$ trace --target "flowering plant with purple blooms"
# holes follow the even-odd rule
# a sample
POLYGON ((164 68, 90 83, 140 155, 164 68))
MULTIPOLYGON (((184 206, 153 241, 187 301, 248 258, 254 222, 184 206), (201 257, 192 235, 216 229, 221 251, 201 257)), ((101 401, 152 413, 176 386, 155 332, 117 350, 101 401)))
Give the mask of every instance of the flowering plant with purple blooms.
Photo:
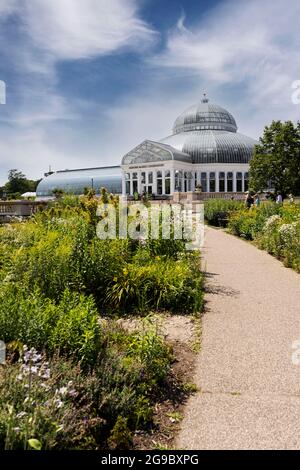
POLYGON ((79 394, 74 385, 74 381, 57 374, 57 363, 53 362, 53 370, 51 370, 51 364, 43 355, 38 353, 35 349, 24 346, 17 364, 9 364, 1 377, 0 388, 0 441, 5 450, 22 449, 26 450, 31 449, 40 450, 56 448, 58 439, 64 441, 64 433, 68 433, 75 425, 76 419, 80 419, 81 426, 83 424, 82 411, 78 412, 74 404, 79 394))

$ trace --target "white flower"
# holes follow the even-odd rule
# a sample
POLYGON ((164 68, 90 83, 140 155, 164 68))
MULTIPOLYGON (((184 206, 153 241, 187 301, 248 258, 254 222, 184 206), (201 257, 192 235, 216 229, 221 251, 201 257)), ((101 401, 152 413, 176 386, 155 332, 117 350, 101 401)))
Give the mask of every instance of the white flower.
POLYGON ((50 369, 46 369, 44 370, 40 370, 38 375, 42 378, 45 379, 47 379, 47 381, 50 377, 50 369))
POLYGON ((57 390, 59 391, 57 391, 59 395, 63 396, 67 395, 68 391, 68 388, 66 387, 61 387, 61 388, 57 390))
POLYGON ((57 409, 59 409, 63 407, 63 402, 62 401, 58 399, 58 400, 55 401, 55 402, 57 409))
POLYGON ((281 219, 282 218, 278 215, 271 215, 266 221, 264 226, 264 230, 272 229, 281 219))
POLYGON ((292 243, 296 239, 297 235, 297 233, 298 223, 294 222, 295 223, 287 224, 283 224, 279 229, 280 238, 282 245, 286 245, 292 243))
POLYGON ((27 413, 25 412, 22 412, 18 413, 16 417, 19 419, 21 419, 27 415, 27 413))

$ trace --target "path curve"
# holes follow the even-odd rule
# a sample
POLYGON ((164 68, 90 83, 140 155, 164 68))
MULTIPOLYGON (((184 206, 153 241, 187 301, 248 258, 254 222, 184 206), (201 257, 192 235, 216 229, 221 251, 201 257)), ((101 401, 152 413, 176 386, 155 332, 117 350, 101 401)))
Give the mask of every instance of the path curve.
POLYGON ((284 266, 277 260, 253 246, 220 230, 208 228, 203 253, 207 279, 207 307, 202 324, 203 332, 201 352, 197 361, 195 382, 201 391, 189 399, 176 447, 183 449, 300 449, 300 365, 294 365, 292 359, 292 343, 300 338, 300 275, 284 266))

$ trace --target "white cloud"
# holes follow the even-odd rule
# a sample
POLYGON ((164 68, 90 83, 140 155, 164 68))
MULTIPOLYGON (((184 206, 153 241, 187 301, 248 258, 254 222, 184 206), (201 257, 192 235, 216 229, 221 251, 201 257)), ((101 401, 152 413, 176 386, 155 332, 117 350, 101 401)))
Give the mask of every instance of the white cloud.
POLYGON ((5 181, 7 169, 13 166, 21 167, 35 177, 51 163, 57 168, 84 164, 79 162, 80 157, 72 147, 72 142, 77 138, 72 134, 70 122, 74 124, 74 133, 82 131, 84 141, 84 129, 80 130, 79 126, 81 109, 87 104, 81 102, 80 97, 70 100, 65 99, 62 91, 58 91, 56 67, 59 62, 69 60, 89 59, 129 50, 141 53, 158 39, 158 33, 153 30, 138 15, 138 0, 0 0, 0 39, 4 68, 13 77, 14 85, 7 83, 8 93, 7 106, 1 108, 0 177, 1 181, 5 181), (14 25, 15 31, 5 23, 11 14, 15 15, 14 25), (64 130, 69 139, 69 145, 61 136, 64 130), (62 146, 56 144, 57 139, 62 146))
POLYGON ((0 17, 13 12, 19 15, 23 25, 23 30, 31 39, 33 47, 41 50, 51 55, 54 60, 78 59, 89 58, 110 53, 125 48, 143 48, 153 43, 157 35, 137 14, 137 2, 133 0, 15 0, 9 5, 7 0, 0 0, 0 17))
POLYGON ((300 6, 299 0, 265 0, 253 0, 243 1, 231 0, 221 4, 189 29, 180 20, 177 27, 169 33, 165 50, 150 61, 156 66, 182 70, 187 73, 196 72, 202 80, 210 84, 220 86, 224 84, 243 84, 249 92, 250 99, 256 103, 260 101, 278 105, 281 100, 289 101, 291 83, 299 77, 299 59, 300 41, 299 28, 300 6))
MULTIPOLYGON (((8 126, 0 130, 0 151, 2 168, 20 167, 32 177, 37 177, 51 164, 56 169, 119 163, 122 155, 145 138, 158 139, 168 134, 176 117, 187 107, 200 99, 202 92, 206 90, 211 98, 229 109, 237 119, 241 132, 258 138, 264 126, 274 119, 298 119, 300 107, 291 104, 292 82, 300 78, 299 56, 300 40, 298 21, 300 14, 300 0, 250 0, 246 1, 234 0, 224 1, 192 27, 188 26, 189 17, 182 14, 176 26, 169 34, 164 50, 147 62, 150 69, 142 90, 139 86, 133 96, 125 96, 106 110, 98 103, 81 103, 80 99, 69 102, 58 90, 56 79, 56 65, 58 61, 91 58, 119 52, 126 48, 141 51, 153 43, 158 35, 138 16, 138 0, 16 0, 11 2, 0 0, 0 20, 14 11, 22 21, 22 42, 9 43, 0 29, 1 50, 6 47, 8 57, 12 57, 13 72, 26 74, 26 83, 20 92, 22 96, 21 105, 5 119, 8 126), (84 116, 88 116, 87 105, 95 121, 90 130, 84 121, 84 116)), ((6 179, 2 169, 1 180, 6 179)))

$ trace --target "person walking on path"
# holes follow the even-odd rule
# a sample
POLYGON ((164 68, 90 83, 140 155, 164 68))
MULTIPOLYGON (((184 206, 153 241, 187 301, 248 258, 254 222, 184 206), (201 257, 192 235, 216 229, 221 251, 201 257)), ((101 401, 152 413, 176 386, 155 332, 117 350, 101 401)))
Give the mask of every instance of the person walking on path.
POLYGON ((283 202, 282 194, 280 192, 277 194, 276 203, 276 204, 280 204, 280 206, 283 202))

